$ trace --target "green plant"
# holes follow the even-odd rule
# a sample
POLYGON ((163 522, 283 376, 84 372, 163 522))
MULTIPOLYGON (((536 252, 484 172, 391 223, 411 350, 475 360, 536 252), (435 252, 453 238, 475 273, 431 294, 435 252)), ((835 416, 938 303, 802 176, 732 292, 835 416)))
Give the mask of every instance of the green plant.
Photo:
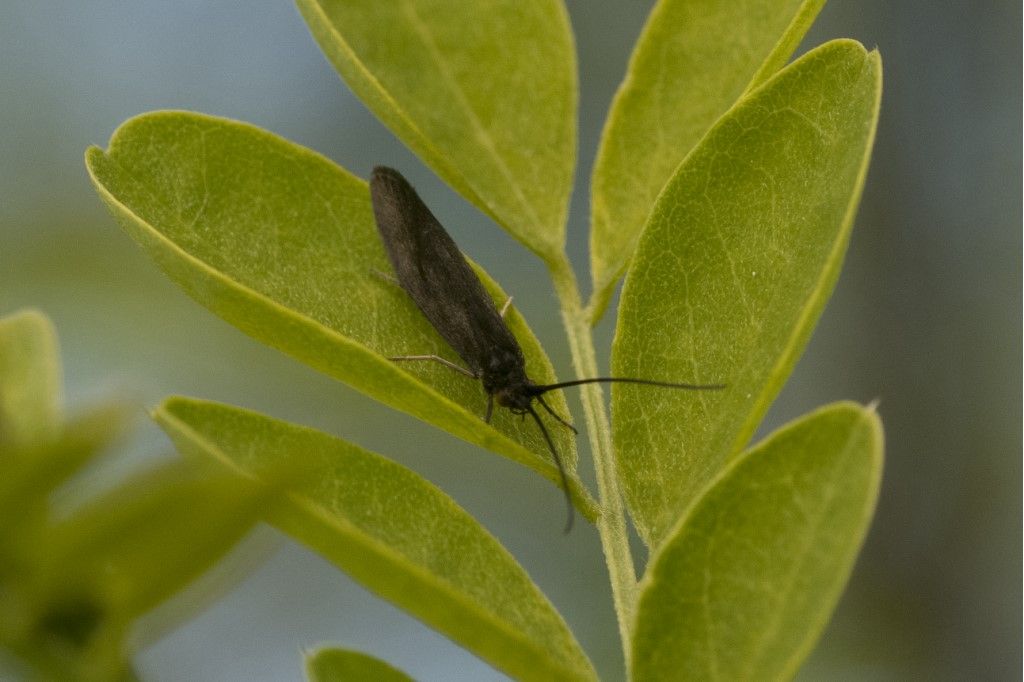
POLYGON ((0 646, 33 672, 33 679, 80 680, 132 680, 129 659, 133 645, 143 635, 136 621, 186 586, 225 553, 253 525, 270 499, 268 489, 232 474, 178 459, 132 475, 93 498, 72 506, 66 494, 78 471, 95 464, 125 427, 124 410, 116 405, 103 406, 71 421, 61 416, 59 362, 55 332, 46 316, 28 309, 0 319, 0 519, 0 646))
MULTIPOLYGON (((832 40, 785 66, 823 1, 660 2, 652 13, 606 124, 593 178, 591 248, 592 298, 585 306, 564 248, 567 207, 575 165, 576 77, 572 38, 565 10, 557 0, 522 2, 385 3, 299 0, 298 6, 327 57, 369 108, 446 181, 542 260, 553 278, 577 377, 598 375, 591 328, 601 317, 620 277, 625 276, 611 361, 615 375, 727 383, 725 392, 685 394, 624 385, 612 387, 610 422, 600 386, 583 387, 582 402, 599 485, 597 502, 575 474, 575 442, 561 429, 555 433, 569 469, 573 503, 600 530, 627 667, 633 679, 771 678, 791 676, 821 633, 848 577, 873 512, 881 469, 881 427, 873 409, 842 402, 818 410, 744 449, 805 345, 838 276, 865 176, 878 114, 881 71, 879 56, 851 40, 832 40), (651 554, 641 580, 637 579, 627 539, 626 508, 651 554)), ((126 121, 105 150, 90 148, 86 161, 95 186, 122 226, 190 296, 247 333, 398 409, 533 469, 556 484, 559 476, 537 431, 503 413, 488 425, 480 419, 480 387, 463 377, 387 361, 411 348, 456 359, 401 291, 370 275, 389 268, 375 230, 366 183, 319 155, 252 126, 189 112, 155 112, 126 121)), ((592 679, 597 674, 564 622, 518 564, 480 525, 431 484, 393 462, 321 433, 235 408, 187 398, 169 398, 153 414, 183 453, 259 478, 264 467, 290 462, 312 469, 267 518, 363 583, 505 672, 522 679, 592 679)), ((536 338, 513 309, 508 322, 523 345, 531 378, 553 382, 555 373, 536 338)), ((496 301, 507 296, 477 267, 496 301)))

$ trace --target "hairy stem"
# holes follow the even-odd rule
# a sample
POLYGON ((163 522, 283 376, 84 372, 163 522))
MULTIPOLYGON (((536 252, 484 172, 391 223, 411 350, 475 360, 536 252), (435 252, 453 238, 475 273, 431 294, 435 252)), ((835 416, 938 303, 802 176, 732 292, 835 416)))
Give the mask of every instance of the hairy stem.
MULTIPOLYGON (((594 459, 601 510, 597 524, 607 565, 623 648, 628 667, 630 632, 635 604, 636 575, 629 544, 625 514, 616 471, 609 423, 601 384, 587 384, 580 387, 588 435, 594 459)), ((576 376, 581 379, 598 376, 591 328, 584 310, 574 274, 567 260, 563 259, 551 265, 551 273, 561 305, 563 321, 568 339, 576 376)))

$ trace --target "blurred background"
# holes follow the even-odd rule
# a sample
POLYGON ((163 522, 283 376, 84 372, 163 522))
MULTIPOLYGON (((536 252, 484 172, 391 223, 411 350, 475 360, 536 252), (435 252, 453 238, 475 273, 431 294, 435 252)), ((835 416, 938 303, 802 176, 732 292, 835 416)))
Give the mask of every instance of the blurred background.
MULTIPOLYGON (((104 144, 123 119, 152 109, 185 108, 245 120, 318 150, 360 176, 378 162, 402 168, 463 247, 511 292, 563 375, 571 373, 553 294, 538 262, 436 179, 347 90, 321 55, 290 2, 96 1, 88 3, 0 3, 0 314, 35 305, 53 317, 61 337, 70 408, 118 395, 138 404, 138 430, 126 447, 135 463, 170 452, 170 445, 144 412, 171 392, 221 400, 331 432, 401 461, 441 486, 484 523, 519 559, 564 615, 607 680, 621 675, 621 656, 597 532, 585 524, 563 537, 559 492, 524 469, 397 414, 253 341, 189 300, 122 234, 91 189, 81 158, 88 144, 104 144)), ((834 37, 850 36, 882 51, 886 86, 874 159, 844 273, 811 344, 764 426, 769 430, 827 401, 880 399, 887 440, 887 463, 879 511, 852 581, 831 625, 801 674, 804 679, 1020 679, 1021 659, 1021 3, 1017 0, 898 2, 833 0, 823 12, 802 49, 834 37)), ((355 584, 320 558, 266 530, 224 570, 237 584, 196 618, 154 639, 136 659, 145 680, 300 680, 301 650, 325 641, 367 650, 423 680, 503 679, 485 664, 355 584)), ((569 233, 571 253, 585 282, 588 179, 603 119, 652 1, 569 1, 580 55, 580 162, 569 233)), ((614 310, 599 329, 599 354, 607 361, 614 310)))

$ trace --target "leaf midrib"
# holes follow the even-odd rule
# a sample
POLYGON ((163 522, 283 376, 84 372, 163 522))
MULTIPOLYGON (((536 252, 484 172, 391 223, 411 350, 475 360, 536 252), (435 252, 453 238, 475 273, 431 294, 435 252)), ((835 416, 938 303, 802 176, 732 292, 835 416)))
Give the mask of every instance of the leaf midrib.
MULTIPOLYGON (((545 234, 544 226, 531 203, 527 200, 521 186, 497 150, 493 137, 483 125, 475 111, 470 104, 466 94, 438 50, 425 24, 416 12, 414 6, 407 0, 402 0, 402 8, 412 26, 423 43, 448 87, 471 123, 476 138, 488 153, 497 168, 513 191, 518 203, 528 216, 537 235, 545 234)), ((485 201, 493 211, 494 207, 485 201)), ((464 177, 465 182, 472 184, 464 177)))
MULTIPOLYGON (((804 540, 786 576, 783 587, 773 594, 777 604, 784 604, 790 601, 789 597, 793 590, 799 569, 803 567, 811 551, 812 544, 828 515, 825 510, 829 510, 838 493, 837 481, 840 475, 846 471, 846 464, 854 450, 854 446, 858 441, 856 431, 864 422, 863 415, 858 414, 857 419, 850 427, 849 434, 839 456, 836 459, 837 463, 828 481, 820 508, 822 512, 811 522, 809 531, 804 534, 804 540)), ((768 643, 778 632, 785 608, 773 608, 767 626, 762 628, 749 657, 742 679, 752 679, 753 668, 768 643)))

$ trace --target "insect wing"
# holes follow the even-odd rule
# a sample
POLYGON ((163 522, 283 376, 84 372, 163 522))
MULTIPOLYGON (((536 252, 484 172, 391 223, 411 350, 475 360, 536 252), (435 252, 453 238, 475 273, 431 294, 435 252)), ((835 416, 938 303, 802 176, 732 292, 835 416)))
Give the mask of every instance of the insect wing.
POLYGON ((390 261, 401 285, 436 330, 474 372, 480 374, 487 367, 487 360, 496 354, 522 356, 517 342, 498 313, 490 297, 454 242, 403 176, 393 169, 378 166, 371 175, 370 188, 376 223, 390 261))

